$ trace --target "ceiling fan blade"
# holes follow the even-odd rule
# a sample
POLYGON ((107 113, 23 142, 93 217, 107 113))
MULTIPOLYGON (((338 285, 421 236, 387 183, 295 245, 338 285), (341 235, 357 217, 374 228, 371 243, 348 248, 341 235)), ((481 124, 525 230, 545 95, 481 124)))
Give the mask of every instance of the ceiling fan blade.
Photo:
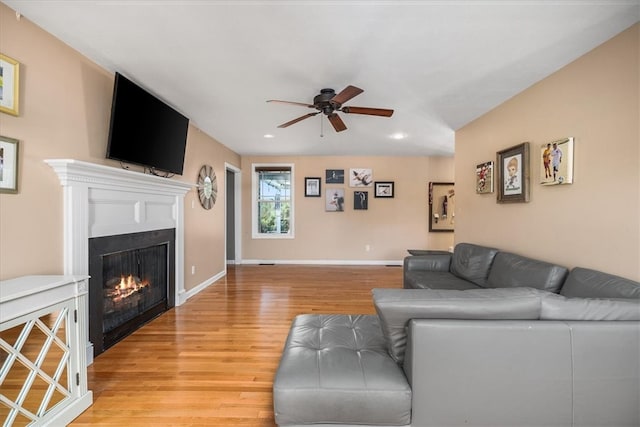
POLYGON ((302 106, 304 106, 310 108, 317 108, 313 105, 299 102, 286 101, 280 100, 268 100, 265 102, 271 102, 287 104, 302 106))
POLYGON ((333 114, 327 115, 328 119, 333 126, 337 133, 345 130, 348 129, 342 120, 336 113, 331 113, 333 114))
POLYGON ((357 87, 349 85, 339 93, 333 97, 330 101, 332 103, 339 104, 341 105, 363 92, 363 90, 357 87))
POLYGON ((321 112, 316 112, 314 113, 309 113, 304 115, 285 123, 278 126, 278 128, 285 128, 289 126, 299 122, 303 120, 316 115, 320 113, 321 112))
POLYGON ((339 110, 349 114, 359 114, 380 116, 387 117, 391 117, 394 111, 395 110, 389 109, 372 108, 364 107, 359 107, 345 106, 339 110))

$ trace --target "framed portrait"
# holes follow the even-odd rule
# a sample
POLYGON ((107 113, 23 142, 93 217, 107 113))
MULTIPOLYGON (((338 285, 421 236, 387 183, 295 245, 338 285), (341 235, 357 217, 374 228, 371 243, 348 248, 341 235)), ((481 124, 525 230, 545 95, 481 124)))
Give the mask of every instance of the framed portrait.
POLYGON ((375 191, 374 196, 377 198, 394 198, 394 181, 378 181, 374 183, 375 191))
POLYGON ((476 165, 476 194, 482 194, 493 193, 494 189, 493 179, 494 173, 494 161, 489 161, 476 165))
POLYGON ((321 197, 321 177, 305 177, 305 197, 321 197))
POLYGON ((325 197, 325 211, 330 212, 343 212, 344 210, 345 196, 344 198, 345 192, 343 188, 332 188, 326 190, 325 197))
POLYGON ((351 168, 349 175, 349 187, 369 187, 373 185, 372 173, 372 169, 360 168, 351 168))
POLYGON ((541 145, 540 150, 541 161, 540 165, 540 185, 548 186, 567 184, 573 183, 573 161, 574 141, 574 137, 568 137, 541 145))
POLYGON ((497 181, 498 185, 497 198, 497 203, 508 203, 529 202, 529 143, 525 142, 501 151, 497 152, 497 181))
POLYGON ((19 63, 15 60, 0 53, 0 112, 2 112, 17 116, 19 115, 19 63))
POLYGON ((453 182, 429 182, 429 232, 454 232, 455 207, 455 191, 453 182))
POLYGON ((367 210, 368 208, 368 191, 354 191, 354 210, 367 210))
POLYGON ((325 183, 328 184, 344 184, 344 169, 329 169, 325 170, 325 183))
POLYGON ((2 136, 0 136, 0 193, 18 193, 18 165, 19 141, 15 139, 2 136))

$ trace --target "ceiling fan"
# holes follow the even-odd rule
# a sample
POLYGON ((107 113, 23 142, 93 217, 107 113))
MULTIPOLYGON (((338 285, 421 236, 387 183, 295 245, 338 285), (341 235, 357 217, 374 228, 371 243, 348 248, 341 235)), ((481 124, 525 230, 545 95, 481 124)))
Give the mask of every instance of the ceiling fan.
POLYGON ((336 131, 340 132, 348 129, 336 112, 341 112, 349 114, 358 114, 391 117, 394 111, 391 109, 386 109, 363 107, 344 106, 342 105, 364 91, 357 87, 349 85, 339 93, 337 95, 334 89, 325 88, 321 90, 319 94, 314 97, 313 104, 309 104, 298 102, 275 100, 267 100, 267 102, 272 102, 304 106, 318 110, 317 112, 309 113, 282 124, 277 128, 285 128, 303 120, 321 113, 325 114, 336 131))

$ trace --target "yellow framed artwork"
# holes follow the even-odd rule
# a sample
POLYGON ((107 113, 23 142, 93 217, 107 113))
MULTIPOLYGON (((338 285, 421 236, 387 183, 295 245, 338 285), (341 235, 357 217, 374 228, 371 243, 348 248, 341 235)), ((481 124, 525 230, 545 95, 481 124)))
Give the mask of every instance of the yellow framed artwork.
POLYGON ((19 115, 19 69, 20 64, 15 60, 5 55, 0 54, 0 111, 9 114, 17 116, 19 115))

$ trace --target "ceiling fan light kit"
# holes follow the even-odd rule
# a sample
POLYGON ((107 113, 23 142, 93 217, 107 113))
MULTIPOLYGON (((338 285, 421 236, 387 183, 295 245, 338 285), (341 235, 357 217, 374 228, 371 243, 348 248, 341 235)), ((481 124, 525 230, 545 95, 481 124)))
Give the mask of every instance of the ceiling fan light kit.
POLYGON ((299 102, 276 100, 267 100, 267 102, 275 102, 308 107, 319 110, 315 112, 306 114, 284 123, 278 126, 278 128, 285 128, 320 113, 325 114, 337 133, 347 129, 346 125, 337 113, 342 112, 348 114, 355 114, 370 115, 384 117, 392 117, 394 110, 388 109, 364 107, 344 106, 342 105, 363 92, 363 89, 350 85, 337 94, 334 89, 326 88, 321 90, 319 94, 314 97, 313 104, 307 104, 299 102))

